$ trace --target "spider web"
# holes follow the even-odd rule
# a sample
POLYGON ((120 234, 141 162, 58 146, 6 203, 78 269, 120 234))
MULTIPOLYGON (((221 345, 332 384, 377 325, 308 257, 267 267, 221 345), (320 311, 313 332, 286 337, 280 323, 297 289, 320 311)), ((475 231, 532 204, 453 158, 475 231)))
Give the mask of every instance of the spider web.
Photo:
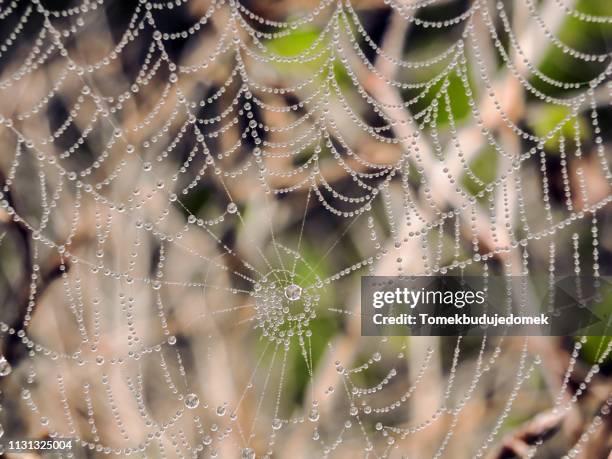
MULTIPOLYGON (((529 0, 511 5, 476 1, 464 8, 443 4, 444 19, 426 19, 438 1, 389 2, 381 37, 359 3, 324 1, 286 23, 234 1, 154 3, 88 1, 56 11, 38 1, 2 2, 2 79, 1 238, 3 285, 1 378, 4 435, 71 437, 79 445, 61 457, 84 457, 88 449, 104 455, 178 457, 257 457, 295 450, 306 457, 335 455, 383 457, 416 451, 436 457, 459 454, 458 444, 471 428, 462 416, 498 377, 497 367, 513 368, 488 427, 471 441, 469 455, 484 457, 498 440, 502 427, 533 377, 551 374, 551 344, 544 339, 455 339, 450 345, 439 338, 368 338, 359 336, 359 276, 364 275, 499 273, 513 276, 538 271, 599 274, 600 221, 609 210, 611 178, 600 112, 612 95, 610 52, 582 52, 557 36, 558 25, 568 19, 610 27, 611 18, 582 13, 557 0, 538 7, 529 0), (537 63, 545 49, 534 49, 537 36, 575 65, 589 66, 589 81, 559 81, 547 75, 537 63), (524 125, 533 108, 536 118, 553 118, 544 128, 524 125), (424 51, 403 53, 408 36, 424 51), (492 177, 481 172, 482 160, 494 164, 492 177), (33 427, 20 433, 17 420, 33 427)), ((576 341, 558 382, 549 381, 555 417, 573 410, 612 350, 611 341, 585 337, 576 341), (574 390, 570 385, 583 344, 597 339, 595 358, 574 390)), ((577 454, 612 405, 609 392, 571 452, 577 454)), ((528 457, 536 455, 541 441, 529 447, 528 457)))

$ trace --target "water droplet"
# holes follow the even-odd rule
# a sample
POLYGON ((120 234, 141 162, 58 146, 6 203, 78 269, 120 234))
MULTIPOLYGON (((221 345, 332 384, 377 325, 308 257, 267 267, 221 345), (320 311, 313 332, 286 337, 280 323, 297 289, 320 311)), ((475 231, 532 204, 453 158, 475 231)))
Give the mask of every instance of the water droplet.
POLYGON ((317 409, 316 408, 312 408, 309 413, 308 418, 311 422, 315 422, 318 421, 319 417, 319 413, 317 409))
POLYGON ((216 414, 219 416, 224 416, 226 414, 226 410, 225 406, 221 405, 222 406, 218 406, 216 410, 216 414))
POLYGON ((272 428, 275 430, 279 430, 282 426, 282 422, 280 419, 276 418, 275 418, 272 423, 272 428))
POLYGON ((10 374, 12 372, 12 368, 10 364, 5 358, 4 356, 0 356, 0 377, 6 376, 10 374))
POLYGON ((241 454, 241 458, 244 459, 255 459, 255 451, 251 448, 243 448, 241 454))
POLYGON ((231 214, 235 214, 238 210, 238 209, 237 205, 233 202, 230 202, 227 206, 227 212, 231 214))
POLYGON ((186 395, 184 400, 185 406, 189 409, 194 409, 198 407, 199 405, 199 399, 197 395, 193 393, 191 393, 186 395))
POLYGON ((302 288, 299 286, 295 284, 290 284, 285 288, 284 293, 286 298, 291 301, 295 301, 299 299, 300 299, 302 292, 302 288))

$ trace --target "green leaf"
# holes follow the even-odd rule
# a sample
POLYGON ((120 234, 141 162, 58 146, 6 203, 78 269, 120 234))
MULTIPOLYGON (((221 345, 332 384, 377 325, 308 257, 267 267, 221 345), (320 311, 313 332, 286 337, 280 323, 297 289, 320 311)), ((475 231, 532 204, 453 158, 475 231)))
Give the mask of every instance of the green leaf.
MULTIPOLYGON (((563 106, 547 105, 540 108, 530 122, 536 135, 540 137, 544 137, 570 115, 570 109, 563 106)), ((554 151, 558 149, 559 141, 559 133, 566 139, 566 145, 572 142, 576 134, 575 121, 571 117, 552 138, 546 141, 545 148, 548 150, 554 151)), ((578 117, 578 124, 579 136, 581 139, 585 138, 589 130, 585 121, 582 117, 578 117)))
MULTIPOLYGON (((320 30, 310 26, 296 29, 293 33, 282 37, 272 39, 267 41, 266 44, 271 51, 281 56, 290 57, 298 54, 304 51, 310 47, 320 35, 320 30)), ((324 45, 327 40, 323 40, 324 45)))
MULTIPOLYGON (((495 179, 498 159, 498 154, 492 146, 487 146, 473 159, 469 165, 474 175, 479 179, 486 184, 490 183, 495 179)), ((461 180, 464 187, 468 192, 474 196, 483 190, 483 186, 479 184, 466 173, 464 173, 461 180)), ((486 195, 485 193, 481 199, 485 199, 486 195)))

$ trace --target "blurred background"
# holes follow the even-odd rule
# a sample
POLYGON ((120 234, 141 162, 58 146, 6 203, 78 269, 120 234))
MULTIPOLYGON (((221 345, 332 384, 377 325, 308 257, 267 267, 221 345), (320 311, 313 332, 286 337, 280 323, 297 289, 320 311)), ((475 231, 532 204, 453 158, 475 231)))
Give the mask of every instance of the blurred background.
POLYGON ((8 439, 74 438, 73 450, 60 457, 448 457, 608 458, 612 447, 612 344, 609 337, 467 337, 360 337, 360 277, 367 274, 611 275, 610 188, 612 3, 597 0, 429 1, 360 0, 346 1, 47 1, 5 0, 0 3, 0 436, 6 457, 59 457, 53 453, 7 451, 8 439))

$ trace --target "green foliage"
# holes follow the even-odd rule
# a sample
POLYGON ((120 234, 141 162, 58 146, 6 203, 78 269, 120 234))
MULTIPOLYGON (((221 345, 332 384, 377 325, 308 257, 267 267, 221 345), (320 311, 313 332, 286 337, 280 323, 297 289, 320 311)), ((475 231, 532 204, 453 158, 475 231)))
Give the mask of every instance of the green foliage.
MULTIPOLYGON (((600 337, 592 336, 588 338, 587 342, 583 344, 581 351, 581 359, 591 364, 596 363, 602 352, 605 349, 612 338, 612 336, 602 336, 600 337)), ((612 362, 612 353, 606 357, 604 364, 612 362)))
MULTIPOLYGON (((605 349, 612 337, 612 324, 606 328, 602 328, 603 332, 610 336, 589 336, 587 342, 583 344, 581 351, 581 358, 590 364, 596 363, 601 354, 605 349)), ((590 307, 594 315, 600 319, 602 325, 610 323, 610 306, 612 303, 612 289, 608 288, 604 293, 602 299, 596 304, 591 305, 590 307)), ((612 362, 612 353, 605 359, 604 363, 608 363, 612 362)))
MULTIPOLYGON (((291 34, 269 40, 265 44, 271 52, 284 57, 290 57, 295 56, 306 50, 315 43, 320 36, 321 30, 311 26, 304 26, 294 30, 291 34)), ((352 83, 345 68, 339 63, 334 60, 333 65, 333 71, 338 85, 342 88, 350 87, 352 83)), ((321 58, 313 61, 304 62, 299 66, 303 68, 303 74, 313 74, 320 68, 322 60, 326 54, 325 52, 321 58)), ((329 44, 326 36, 314 51, 318 51, 329 44)), ((287 67, 283 64, 276 64, 280 67, 287 67)), ((323 79, 326 74, 320 75, 323 79)), ((287 68, 294 68, 292 66, 287 68)))
MULTIPOLYGON (((462 82, 459 76, 453 72, 448 77, 448 85, 447 90, 450 101, 451 111, 455 122, 459 122, 467 117, 470 111, 469 100, 462 82)), ((447 106, 444 95, 439 93, 444 81, 444 79, 432 87, 427 94, 412 107, 412 112, 417 113, 427 108, 432 103, 435 98, 438 98, 438 115, 436 121, 436 126, 441 127, 447 125, 449 121, 449 116, 447 112, 447 106)))
MULTIPOLYGON (((293 345, 288 356, 288 369, 286 391, 287 400, 291 400, 297 405, 302 405, 303 401, 309 381, 309 376, 302 352, 298 345, 293 345)), ((317 364, 324 353, 328 343, 332 341, 334 336, 339 332, 337 320, 330 316, 325 317, 319 317, 311 322, 311 328, 316 331, 310 339, 310 347, 306 344, 306 351, 312 353, 312 358, 313 368, 317 368, 317 364)), ((306 341, 308 345, 308 337, 306 341)))
MULTIPOLYGON (((564 42, 571 45, 580 50, 597 49, 604 53, 608 52, 605 41, 612 38, 612 26, 608 24, 591 23, 580 20, 569 15, 558 33, 559 38, 564 42)), ((576 2, 575 9, 578 11, 595 16, 612 16, 612 2, 608 1, 594 0, 580 0, 576 2)))
MULTIPOLYGON (((495 179, 498 159, 498 155, 494 148, 487 145, 471 162, 469 166, 475 176, 488 185, 495 179)), ((483 187, 465 173, 463 173, 461 180, 462 184, 468 192, 474 196, 481 192, 483 187)), ((486 192, 479 200, 483 200, 487 197, 486 192)))
MULTIPOLYGON (((330 275, 330 268, 323 258, 322 254, 311 245, 310 241, 303 240, 300 247, 300 254, 303 262, 298 262, 295 271, 297 277, 306 280, 307 283, 315 283, 317 276, 322 279, 323 279, 330 275)), ((323 289, 322 295, 330 294, 329 290, 323 289)))
MULTIPOLYGON (((317 311, 317 318, 311 321, 311 329, 317 331, 309 338, 313 365, 314 369, 325 351, 327 345, 339 331, 339 324, 336 317, 321 307, 317 311)), ((320 250, 307 240, 303 240, 299 251, 304 262, 298 262, 295 273, 297 278, 302 279, 306 284, 315 283, 317 277, 323 279, 329 277, 331 269, 320 250)), ((301 350, 297 345, 291 347, 291 352, 288 358, 288 366, 289 370, 287 390, 289 399, 293 400, 296 404, 301 404, 309 381, 309 377, 301 350)), ((337 296, 337 291, 327 288, 318 289, 320 296, 319 304, 326 305, 343 304, 337 296)))
MULTIPOLYGON (((571 113, 569 108, 564 106, 550 105, 546 105, 539 108, 530 121, 530 123, 536 135, 542 137, 546 136, 550 131, 554 129, 568 117, 571 113)), ((566 146, 569 142, 573 142, 576 135, 576 131, 574 119, 570 118, 553 137, 545 142, 545 149, 552 151, 556 151, 558 144, 560 134, 566 139, 566 146)), ((582 117, 578 117, 578 135, 580 139, 586 138, 589 130, 588 125, 582 117)))
MULTIPOLYGON (((284 399, 300 406, 305 395, 305 390, 309 383, 309 375, 302 351, 296 340, 290 348, 287 358, 286 377, 284 387, 284 399)), ((308 357, 312 359, 313 368, 315 367, 324 353, 327 345, 339 331, 339 324, 337 318, 325 309, 320 307, 317 311, 317 318, 310 322, 310 328, 317 331, 309 338, 305 338, 305 347, 308 357)), ((331 272, 330 266, 323 258, 323 254, 312 245, 308 240, 304 239, 301 244, 300 249, 301 260, 297 262, 295 269, 295 276, 305 285, 315 284, 317 277, 323 279, 329 276, 331 272)), ((337 298, 334 290, 323 288, 318 290, 320 297, 319 304, 325 305, 342 304, 339 298, 337 298)), ((261 338, 255 347, 257 356, 263 351, 267 344, 267 340, 261 338)), ((273 354, 269 349, 264 358, 266 362, 261 365, 269 365, 273 354)), ((292 266, 293 259, 285 259, 284 264, 288 267, 292 266)), ((284 352, 281 345, 277 353, 284 352)), ((278 354, 276 360, 278 365, 280 360, 278 354)), ((297 241, 290 246, 297 247, 297 241)))
MULTIPOLYGON (((317 39, 320 35, 320 30, 319 30, 312 26, 305 26, 295 30, 291 34, 266 41, 266 45, 270 50, 276 54, 287 57, 291 57, 304 51, 310 47, 317 39)), ((325 39, 322 43, 326 43, 325 39)))
MULTIPOLYGON (((565 21, 559 30, 554 32, 563 43, 579 51, 594 53, 609 53, 609 43, 612 38, 612 25, 586 22, 567 15, 565 21)), ((541 72, 554 79, 564 82, 584 82, 593 78, 601 72, 608 63, 586 62, 574 58, 565 53, 557 46, 549 43, 546 53, 538 67, 541 72)), ((596 0, 579 0, 574 7, 577 11, 596 16, 612 16, 612 2, 596 0)), ((534 75, 531 79, 531 83, 538 89, 550 95, 560 95, 565 91, 550 85, 534 75)), ((535 97, 529 94, 530 99, 535 97)))
POLYGON ((339 61, 334 60, 333 65, 333 70, 336 82, 337 82, 340 88, 346 88, 351 86, 352 82, 344 66, 338 62, 339 61))

